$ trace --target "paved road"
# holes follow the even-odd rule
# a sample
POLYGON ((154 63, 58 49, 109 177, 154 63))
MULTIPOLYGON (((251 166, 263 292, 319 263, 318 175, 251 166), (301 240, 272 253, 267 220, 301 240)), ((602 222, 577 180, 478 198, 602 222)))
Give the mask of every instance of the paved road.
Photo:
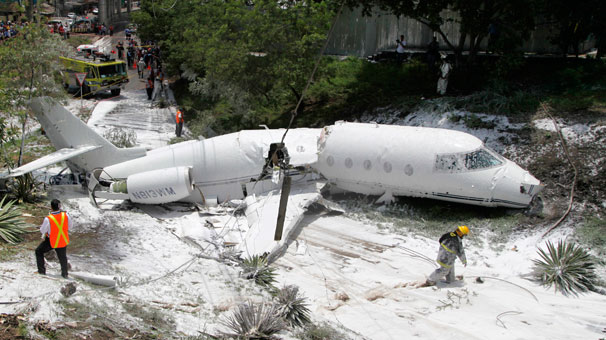
MULTIPOLYGON (((169 108, 159 108, 147 99, 145 88, 145 80, 138 78, 137 69, 128 68, 129 81, 121 92, 120 96, 114 97, 108 92, 98 94, 96 98, 99 102, 96 107, 89 122, 93 128, 102 134, 107 130, 115 128, 130 129, 136 133, 138 145, 146 147, 150 149, 165 146, 174 135, 175 125, 173 110, 169 108)), ((120 31, 111 36, 106 36, 94 42, 105 52, 113 50, 119 41, 125 42, 124 32, 120 31)))

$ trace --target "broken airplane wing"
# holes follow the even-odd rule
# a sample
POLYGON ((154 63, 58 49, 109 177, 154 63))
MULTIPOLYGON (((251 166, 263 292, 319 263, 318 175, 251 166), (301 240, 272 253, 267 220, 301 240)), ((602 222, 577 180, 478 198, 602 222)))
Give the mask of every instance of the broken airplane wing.
POLYGON ((269 262, 273 261, 285 248, 289 239, 296 233, 296 229, 310 205, 321 200, 320 188, 325 184, 299 178, 293 180, 303 182, 293 184, 288 197, 288 203, 285 214, 285 222, 280 237, 276 240, 275 227, 278 216, 280 200, 280 191, 279 186, 274 190, 258 195, 254 194, 246 197, 245 201, 246 205, 245 216, 247 221, 248 229, 243 241, 235 248, 242 252, 243 256, 248 257, 270 253, 269 262))
POLYGON ((63 148, 36 160, 26 164, 18 168, 10 170, 1 174, 0 175, 0 179, 4 178, 17 177, 26 174, 30 172, 71 158, 97 149, 102 147, 97 145, 88 145, 75 148, 63 148))

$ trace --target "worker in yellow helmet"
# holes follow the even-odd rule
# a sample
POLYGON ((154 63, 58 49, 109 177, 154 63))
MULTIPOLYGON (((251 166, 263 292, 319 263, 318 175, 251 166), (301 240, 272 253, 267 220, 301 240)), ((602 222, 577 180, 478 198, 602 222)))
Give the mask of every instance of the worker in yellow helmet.
POLYGON ((427 286, 435 284, 441 278, 446 277, 446 282, 451 284, 455 279, 455 272, 454 263, 457 256, 465 267, 467 265, 467 261, 463 245, 462 240, 469 232, 469 228, 463 225, 458 227, 452 232, 446 233, 440 237, 439 241, 440 245, 438 256, 436 261, 439 266, 429 277, 425 285, 427 286))

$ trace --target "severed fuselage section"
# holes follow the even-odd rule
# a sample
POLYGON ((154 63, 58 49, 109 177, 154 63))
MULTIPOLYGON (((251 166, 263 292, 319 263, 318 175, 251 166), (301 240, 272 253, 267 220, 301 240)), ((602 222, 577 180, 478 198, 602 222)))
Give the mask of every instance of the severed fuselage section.
MULTIPOLYGON (((367 195, 380 195, 382 200, 388 202, 395 196, 423 197, 477 205, 521 208, 527 206, 540 189, 540 182, 520 167, 489 149, 477 138, 462 132, 440 129, 340 122, 322 129, 294 129, 289 131, 284 143, 289 155, 287 173, 314 175, 342 189, 367 195)), ((100 174, 99 179, 106 182, 124 181, 123 190, 109 190, 121 193, 134 202, 154 204, 179 200, 203 202, 210 199, 220 202, 232 199, 243 199, 248 193, 247 185, 266 178, 272 172, 268 165, 274 165, 272 147, 283 136, 284 130, 249 130, 198 141, 187 142, 152 151, 145 156, 106 167, 100 174)))
POLYGON ((422 197, 485 206, 526 207, 541 188, 540 182, 525 170, 485 146, 478 138, 463 132, 433 128, 339 122, 321 129, 291 128, 280 146, 285 129, 247 130, 202 140, 188 141, 149 151, 140 148, 122 149, 116 148, 60 105, 47 99, 39 98, 33 101, 32 108, 57 150, 55 155, 32 166, 26 165, 5 177, 64 160, 77 172, 86 172, 92 199, 99 198, 128 199, 137 203, 154 204, 181 201, 205 203, 226 201, 279 188, 280 177, 290 176, 300 181, 325 181, 339 188, 357 193, 380 196, 379 201, 389 202, 396 196, 422 197))

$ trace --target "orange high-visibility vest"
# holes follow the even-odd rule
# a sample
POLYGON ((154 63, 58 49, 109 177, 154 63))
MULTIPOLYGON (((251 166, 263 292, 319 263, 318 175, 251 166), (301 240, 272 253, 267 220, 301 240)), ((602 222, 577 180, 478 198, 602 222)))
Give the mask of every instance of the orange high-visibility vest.
POLYGON ((182 123, 183 121, 182 112, 179 110, 177 110, 176 117, 176 123, 182 123))
POLYGON ((61 212, 61 213, 57 215, 51 214, 47 216, 49 220, 50 224, 50 234, 49 238, 50 242, 52 248, 63 248, 69 244, 69 237, 68 233, 69 219, 65 212, 61 212))

